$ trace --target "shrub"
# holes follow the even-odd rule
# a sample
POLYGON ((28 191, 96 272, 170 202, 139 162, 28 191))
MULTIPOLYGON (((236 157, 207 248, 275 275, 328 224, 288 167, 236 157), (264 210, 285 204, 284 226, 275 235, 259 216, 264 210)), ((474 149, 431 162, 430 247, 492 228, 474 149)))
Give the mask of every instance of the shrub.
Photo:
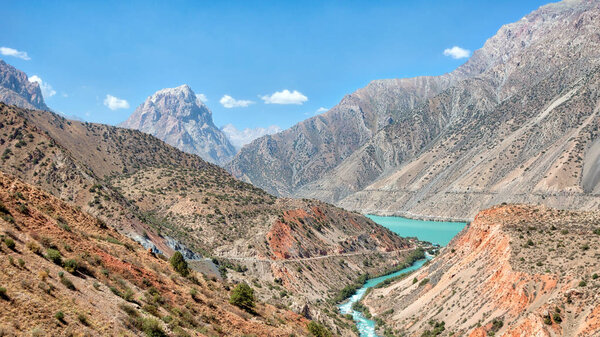
POLYGON ((35 254, 40 255, 42 254, 42 252, 41 248, 36 242, 32 241, 28 241, 26 245, 26 246, 29 250, 35 254))
POLYGON ((597 278, 598 280, 598 276, 599 277, 597 273, 595 273, 592 275, 592 279, 596 280, 597 278))
POLYGON ((232 292, 230 299, 230 303, 238 307, 247 311, 252 311, 255 305, 254 291, 247 283, 241 283, 236 286, 232 292))
POLYGON ((170 263, 174 270, 184 277, 188 276, 189 272, 189 270, 188 265, 183 256, 180 252, 176 251, 170 259, 170 263))
POLYGON ((46 255, 47 259, 58 265, 62 265, 62 257, 59 251, 55 249, 50 248, 48 249, 47 250, 46 255))
POLYGON ((129 289, 126 289, 124 293, 122 294, 122 298, 127 301, 130 302, 132 302, 134 299, 134 294, 133 290, 129 289))
POLYGON ((59 274, 60 280, 62 284, 70 290, 76 290, 76 288, 72 282, 71 280, 64 276, 64 274, 59 274))
POLYGON ((583 280, 579 282, 579 286, 581 287, 585 287, 587 284, 588 283, 584 280, 583 280))
POLYGON ((55 315, 54 317, 59 321, 62 322, 64 322, 64 318, 65 316, 63 312, 62 311, 58 311, 55 315))
POLYGON ((77 317, 80 323, 81 323, 86 326, 90 324, 89 323, 85 314, 81 313, 79 313, 77 317))
POLYGON ((0 287, 0 298, 5 299, 9 298, 8 297, 7 294, 7 289, 4 287, 0 287))
POLYGON ((24 268, 25 264, 25 261, 23 259, 19 258, 18 261, 18 265, 19 263, 20 268, 24 268))
POLYGON ((78 268, 78 264, 76 260, 72 259, 69 259, 64 262, 64 266, 65 270, 72 274, 76 272, 78 268))
POLYGON ((306 326, 311 334, 316 337, 330 337, 333 335, 332 334, 326 327, 319 323, 312 321, 306 326))
POLYGON ((132 306, 124 303, 123 303, 119 305, 120 309, 124 311, 128 316, 134 317, 138 317, 139 315, 138 311, 132 306))
POLYGON ((157 306, 150 304, 146 304, 141 308, 145 311, 154 316, 159 317, 160 317, 159 311, 157 306))
POLYGON ((5 238, 4 241, 4 242, 9 249, 14 250, 16 245, 13 239, 9 238, 5 238))
POLYGON ((142 329, 145 334, 149 337, 166 337, 167 335, 162 329, 159 322, 157 320, 153 319, 144 319, 142 323, 142 329))
POLYGON ((553 315, 553 319, 555 323, 560 324, 562 321, 562 317, 561 317, 559 312, 555 312, 553 315))

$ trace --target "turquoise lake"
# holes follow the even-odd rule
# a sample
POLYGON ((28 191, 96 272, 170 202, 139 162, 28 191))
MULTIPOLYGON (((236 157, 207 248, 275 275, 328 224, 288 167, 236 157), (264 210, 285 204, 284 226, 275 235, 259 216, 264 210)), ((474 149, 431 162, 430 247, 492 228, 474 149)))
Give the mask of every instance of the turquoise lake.
MULTIPOLYGON (((466 223, 415 220, 399 217, 389 217, 369 215, 367 216, 374 221, 401 236, 408 237, 416 237, 422 241, 426 241, 444 246, 448 244, 451 239, 463 229, 466 223)), ((391 274, 371 279, 366 282, 364 286, 357 290, 355 294, 346 301, 338 306, 341 313, 346 314, 351 314, 359 331, 361 337, 380 337, 375 331, 375 321, 366 318, 362 313, 352 309, 352 305, 363 297, 368 288, 372 287, 390 278, 417 270, 424 265, 426 261, 432 257, 427 254, 427 259, 420 260, 416 262, 411 266, 391 274)))
POLYGON ((466 224, 467 223, 461 222, 428 221, 411 219, 400 217, 385 216, 367 215, 368 218, 394 232, 400 236, 405 237, 416 237, 421 240, 426 241, 444 246, 448 244, 451 239, 463 229, 466 224))

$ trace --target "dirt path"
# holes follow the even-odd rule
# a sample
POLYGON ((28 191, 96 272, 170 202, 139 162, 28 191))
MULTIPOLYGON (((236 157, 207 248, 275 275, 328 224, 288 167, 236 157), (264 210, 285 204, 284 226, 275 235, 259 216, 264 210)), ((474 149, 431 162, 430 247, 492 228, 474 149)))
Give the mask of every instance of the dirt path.
MULTIPOLYGON (((373 251, 359 252, 338 254, 328 255, 323 255, 312 257, 303 258, 281 259, 261 259, 254 257, 219 257, 223 259, 239 261, 252 262, 298 262, 331 258, 342 257, 347 257, 360 255, 383 254, 391 254, 409 251, 414 250, 419 247, 413 247, 404 249, 387 252, 373 251)), ((430 246, 424 246, 420 247, 426 250, 432 247, 430 246)))

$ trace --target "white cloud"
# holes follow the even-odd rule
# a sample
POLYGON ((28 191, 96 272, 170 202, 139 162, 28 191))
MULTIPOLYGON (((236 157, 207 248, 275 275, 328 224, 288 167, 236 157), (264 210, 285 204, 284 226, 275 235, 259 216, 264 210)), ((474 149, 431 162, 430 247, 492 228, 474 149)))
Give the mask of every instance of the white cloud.
POLYGON ((262 96, 261 99, 267 104, 292 104, 301 105, 309 99, 304 95, 296 90, 291 92, 285 88, 283 91, 279 91, 269 95, 262 96))
POLYGON ((112 110, 122 109, 129 108, 130 106, 128 102, 126 100, 118 98, 107 93, 106 97, 103 102, 105 106, 112 110))
POLYGON ((311 112, 306 112, 305 115, 318 115, 325 112, 329 110, 330 109, 323 107, 321 107, 316 110, 317 111, 311 112))
POLYGON ((196 97, 201 101, 204 103, 208 101, 208 100, 205 94, 200 93, 195 95, 197 96, 196 97))
POLYGON ((31 82, 39 83, 38 84, 42 92, 42 94, 44 98, 48 98, 53 96, 57 93, 56 92, 51 85, 46 82, 43 81, 39 76, 35 75, 34 75, 27 79, 31 82))
POLYGON ((467 58, 471 55, 471 51, 457 46, 453 46, 452 48, 448 48, 444 50, 443 54, 446 56, 449 56, 455 59, 467 58))
POLYGON ((6 47, 0 47, 0 54, 3 55, 7 56, 11 56, 23 59, 24 60, 30 60, 32 59, 28 56, 27 52, 17 50, 12 48, 6 47))
POLYGON ((246 128, 243 130, 238 130, 235 126, 231 124, 227 124, 221 128, 234 147, 239 148, 251 142, 255 139, 261 137, 265 135, 272 134, 282 131, 280 127, 276 125, 272 125, 266 128, 261 127, 250 129, 252 128, 246 128))
POLYGON ((232 97, 228 95, 224 95, 220 100, 219 102, 226 108, 245 107, 247 107, 255 102, 248 100, 237 100, 232 97))

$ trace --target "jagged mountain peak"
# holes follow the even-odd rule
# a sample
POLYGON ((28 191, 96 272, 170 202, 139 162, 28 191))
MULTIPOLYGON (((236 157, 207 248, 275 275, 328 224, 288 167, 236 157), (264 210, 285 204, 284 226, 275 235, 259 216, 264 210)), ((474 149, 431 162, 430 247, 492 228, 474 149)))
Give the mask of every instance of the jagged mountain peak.
POLYGON ((0 59, 0 101, 11 105, 15 105, 23 108, 45 110, 50 110, 44 101, 42 93, 38 83, 30 81, 25 73, 17 69, 0 59))
POLYGON ((153 135, 169 144, 189 153, 196 154, 204 159, 213 163, 222 164, 228 161, 235 153, 235 149, 221 130, 214 125, 211 112, 187 84, 184 84, 174 88, 167 88, 157 91, 138 107, 130 117, 124 122, 120 126, 132 129, 136 129, 153 135))

